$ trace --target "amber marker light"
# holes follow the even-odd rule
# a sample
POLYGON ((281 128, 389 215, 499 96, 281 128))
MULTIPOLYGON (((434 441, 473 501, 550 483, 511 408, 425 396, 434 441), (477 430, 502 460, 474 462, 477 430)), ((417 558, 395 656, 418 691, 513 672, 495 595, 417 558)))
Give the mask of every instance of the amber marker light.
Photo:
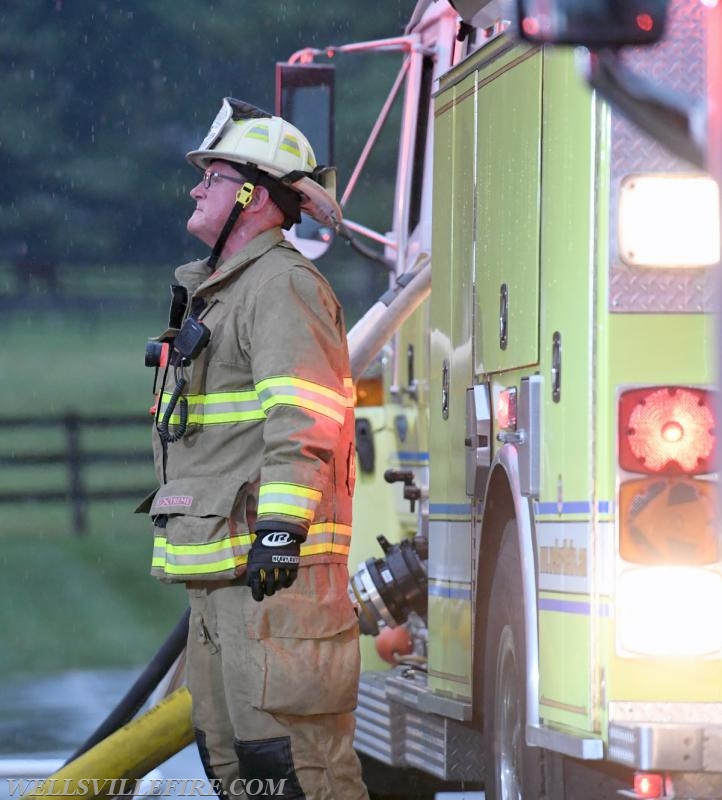
POLYGON ((716 563, 719 559, 719 539, 717 530, 718 504, 715 484, 711 481, 661 477, 654 479, 629 480, 620 486, 619 503, 620 534, 619 539, 620 556, 626 561, 639 564, 662 564, 696 566, 716 563))
POLYGON ((355 403, 356 407, 380 406, 383 405, 383 381, 381 375, 370 377, 363 377, 355 383, 355 403))

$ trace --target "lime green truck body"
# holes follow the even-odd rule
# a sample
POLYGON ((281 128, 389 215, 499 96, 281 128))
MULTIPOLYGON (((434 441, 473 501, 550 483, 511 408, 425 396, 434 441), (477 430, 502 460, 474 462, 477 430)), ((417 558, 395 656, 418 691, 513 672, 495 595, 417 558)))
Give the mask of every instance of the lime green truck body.
MULTIPOLYGON (((398 236, 406 251, 397 255, 397 273, 424 253, 431 255, 431 298, 404 323, 382 360, 386 405, 358 408, 376 449, 373 470, 359 466, 350 567, 378 556, 374 539, 423 541, 427 603, 424 613, 399 622, 408 625, 416 646, 396 667, 385 666, 366 636, 357 729, 357 749, 392 766, 414 766, 446 779, 487 780, 487 797, 530 796, 533 777, 517 775, 510 784, 499 774, 529 757, 557 764, 570 757, 593 765, 618 764, 630 773, 660 774, 675 797, 717 797, 722 785, 722 570, 716 490, 709 443, 714 438, 716 334, 714 266, 635 264, 635 253, 620 254, 622 187, 641 177, 695 179, 702 177, 639 131, 586 86, 570 50, 536 47, 511 39, 503 24, 489 25, 440 65, 441 37, 450 31, 448 11, 407 31, 428 59, 437 59, 429 104, 428 145, 415 153, 427 170, 420 223, 398 236), (699 460, 708 466, 679 470, 673 456, 662 472, 620 464, 621 443, 637 435, 622 409, 625 392, 646 389, 631 414, 666 396, 704 407, 699 460), (383 480, 387 468, 411 472, 420 495, 413 511, 400 486, 383 480), (505 626, 494 623, 494 608, 519 597, 519 618, 505 626), (514 564, 503 573, 507 589, 495 582, 501 557, 514 564)), ((686 24, 669 41, 638 57, 639 68, 676 83, 678 89, 704 94, 704 11, 699 3, 678 2, 674 14, 686 24)), ((657 228, 657 235, 689 235, 657 228)))

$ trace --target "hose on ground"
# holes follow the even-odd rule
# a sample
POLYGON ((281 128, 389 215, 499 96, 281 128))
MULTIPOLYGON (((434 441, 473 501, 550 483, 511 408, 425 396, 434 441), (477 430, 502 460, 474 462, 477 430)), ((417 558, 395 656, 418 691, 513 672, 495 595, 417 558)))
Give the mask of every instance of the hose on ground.
POLYGON ((191 609, 187 608, 168 637, 124 696, 106 718, 90 736, 73 754, 66 762, 66 765, 80 756, 105 739, 131 720, 143 706, 186 646, 190 614, 191 609))

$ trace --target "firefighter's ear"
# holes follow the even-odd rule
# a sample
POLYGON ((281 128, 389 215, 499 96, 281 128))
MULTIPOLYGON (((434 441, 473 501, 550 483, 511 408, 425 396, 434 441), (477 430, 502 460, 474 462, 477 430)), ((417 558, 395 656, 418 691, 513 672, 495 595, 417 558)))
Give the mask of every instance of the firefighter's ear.
POLYGON ((257 184, 254 188, 253 196, 244 213, 263 214, 268 221, 275 225, 282 225, 284 218, 283 213, 271 197, 269 190, 265 187, 257 184))
POLYGON ((272 201, 268 189, 263 186, 256 184, 254 187, 252 198, 246 210, 258 211, 267 206, 272 201))

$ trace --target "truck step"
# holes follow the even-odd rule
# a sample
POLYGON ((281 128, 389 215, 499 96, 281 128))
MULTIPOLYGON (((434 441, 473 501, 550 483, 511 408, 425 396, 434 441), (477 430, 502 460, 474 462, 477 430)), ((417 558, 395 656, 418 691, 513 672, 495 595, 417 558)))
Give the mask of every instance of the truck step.
POLYGON ((483 779, 481 734, 467 723, 436 713, 442 709, 457 715, 470 716, 470 704, 460 701, 435 695, 428 688, 425 674, 405 667, 398 667, 388 672, 366 672, 361 677, 358 706, 356 710, 356 735, 354 744, 356 749, 385 764, 398 767, 414 767, 446 781, 475 781, 483 779))

